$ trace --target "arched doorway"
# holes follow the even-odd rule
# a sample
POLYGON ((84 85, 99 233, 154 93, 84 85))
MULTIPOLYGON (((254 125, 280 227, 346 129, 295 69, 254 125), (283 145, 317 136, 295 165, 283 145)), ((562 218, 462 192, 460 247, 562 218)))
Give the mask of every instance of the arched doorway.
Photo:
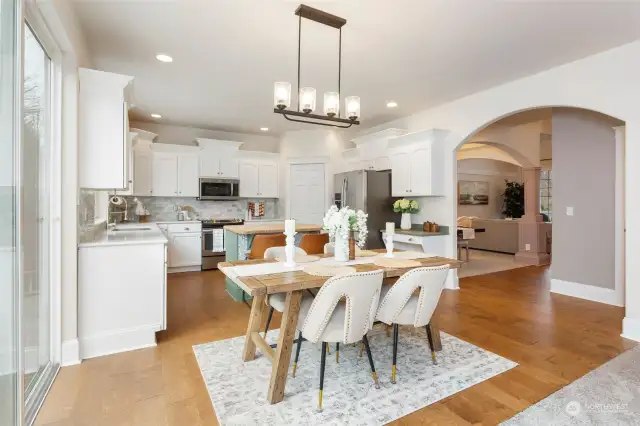
MULTIPOLYGON (((505 160, 505 154, 523 167, 522 179, 525 190, 525 210, 522 218, 518 218, 517 223, 501 222, 504 218, 491 217, 492 233, 500 233, 501 228, 509 230, 505 236, 495 235, 493 240, 500 242, 515 240, 518 247, 515 256, 522 265, 541 265, 549 262, 551 241, 558 258, 551 275, 551 291, 620 306, 624 303, 624 122, 596 111, 562 107, 541 107, 504 115, 489 122, 460 141, 454 148, 454 158, 457 164, 461 151, 485 151, 478 158, 505 160), (552 146, 559 153, 561 173, 553 178, 561 180, 553 190, 557 210, 558 226, 562 232, 551 239, 551 222, 546 223, 541 214, 541 185, 550 185, 549 181, 541 180, 541 175, 548 177, 551 173, 551 152, 540 155, 542 141, 555 142, 553 129, 557 129, 560 147, 552 146)), ((459 197, 452 197, 451 210, 455 216, 453 223, 457 222, 459 197)), ((458 170, 455 166, 452 171, 452 182, 458 183, 458 170)), ((452 247, 458 246, 458 239, 455 233, 452 237, 452 247)), ((547 187, 548 203, 552 192, 547 187)), ((499 245, 488 248, 502 251, 499 245)))

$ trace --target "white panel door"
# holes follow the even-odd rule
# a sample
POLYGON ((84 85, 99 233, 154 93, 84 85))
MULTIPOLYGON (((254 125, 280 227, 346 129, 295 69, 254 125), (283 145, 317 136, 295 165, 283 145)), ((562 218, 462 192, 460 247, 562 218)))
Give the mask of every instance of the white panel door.
POLYGON ((278 169, 277 165, 273 164, 259 164, 259 186, 258 195, 261 197, 274 198, 278 198, 278 169))
POLYGON ((152 155, 153 159, 152 164, 152 196, 178 196, 178 191, 177 183, 178 181, 177 175, 178 167, 178 155, 171 153, 163 153, 157 152, 152 155))
POLYGON ((259 168, 257 164, 251 163, 241 163, 239 167, 240 193, 240 197, 257 197, 259 190, 259 168))
POLYGON ((221 157, 219 160, 219 172, 220 172, 219 176, 225 178, 238 178, 239 173, 238 166, 238 159, 231 157, 221 157))
POLYGON ((135 195, 147 196, 152 195, 152 158, 151 151, 144 149, 146 150, 134 150, 134 154, 133 189, 132 193, 135 195))
POLYGON ((169 263, 169 267, 180 267, 201 265, 201 256, 202 252, 201 243, 201 233, 176 233, 171 235, 169 263))
POLYGON ((411 173, 410 169, 411 165, 410 153, 401 152, 403 153, 395 153, 390 156, 392 175, 392 196, 399 197, 407 196, 410 194, 411 184, 411 173))
POLYGON ((429 148, 422 148, 412 152, 410 158, 411 168, 411 175, 410 196, 424 196, 433 195, 431 189, 431 173, 432 169, 431 160, 431 152, 429 148))
POLYGON ((300 223, 321 225, 329 203, 326 199, 325 176, 325 164, 295 164, 290 166, 289 192, 290 198, 290 217, 300 223))
POLYGON ((178 157, 178 195, 184 197, 199 197, 199 158, 197 154, 180 154, 178 157))

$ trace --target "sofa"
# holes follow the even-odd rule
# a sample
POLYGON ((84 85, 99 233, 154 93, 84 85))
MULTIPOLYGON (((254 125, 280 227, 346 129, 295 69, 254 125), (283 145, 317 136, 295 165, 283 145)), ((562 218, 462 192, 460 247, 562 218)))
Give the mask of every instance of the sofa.
MULTIPOLYGON (((518 220, 491 219, 471 218, 471 227, 476 229, 480 228, 484 228, 486 232, 476 232, 474 239, 469 240, 469 248, 476 249, 513 254, 518 253, 519 247, 519 231, 518 220)), ((540 229, 540 241, 549 253, 551 247, 545 247, 545 242, 551 240, 551 223, 546 221, 540 229)))

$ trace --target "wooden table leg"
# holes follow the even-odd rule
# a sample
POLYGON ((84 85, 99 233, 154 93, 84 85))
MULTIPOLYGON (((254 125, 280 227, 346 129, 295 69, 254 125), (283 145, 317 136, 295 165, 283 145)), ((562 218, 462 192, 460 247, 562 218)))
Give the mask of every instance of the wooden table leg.
POLYGON ((430 323, 429 325, 433 339, 434 343, 434 350, 437 351, 441 351, 442 349, 442 345, 440 333, 440 330, 437 324, 436 318, 432 318, 430 323))
POLYGON ((284 397, 284 393, 292 351, 298 317, 302 295, 302 291, 294 291, 287 294, 285 304, 285 309, 282 318, 279 337, 276 352, 272 366, 272 371, 267 395, 267 399, 270 404, 275 404, 281 402, 284 397))
POLYGON ((258 295, 253 297, 251 309, 245 341, 245 345, 243 351, 243 361, 250 361, 255 359, 256 350, 256 346, 251 337, 251 332, 258 332, 261 326, 263 311, 265 307, 265 299, 266 295, 258 295))

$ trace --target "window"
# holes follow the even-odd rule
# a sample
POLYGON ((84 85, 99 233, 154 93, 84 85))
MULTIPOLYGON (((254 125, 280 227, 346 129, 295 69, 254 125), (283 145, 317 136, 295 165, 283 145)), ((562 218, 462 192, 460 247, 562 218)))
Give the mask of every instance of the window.
POLYGON ((540 176, 540 213, 547 216, 549 221, 552 221, 552 170, 542 170, 540 176))

